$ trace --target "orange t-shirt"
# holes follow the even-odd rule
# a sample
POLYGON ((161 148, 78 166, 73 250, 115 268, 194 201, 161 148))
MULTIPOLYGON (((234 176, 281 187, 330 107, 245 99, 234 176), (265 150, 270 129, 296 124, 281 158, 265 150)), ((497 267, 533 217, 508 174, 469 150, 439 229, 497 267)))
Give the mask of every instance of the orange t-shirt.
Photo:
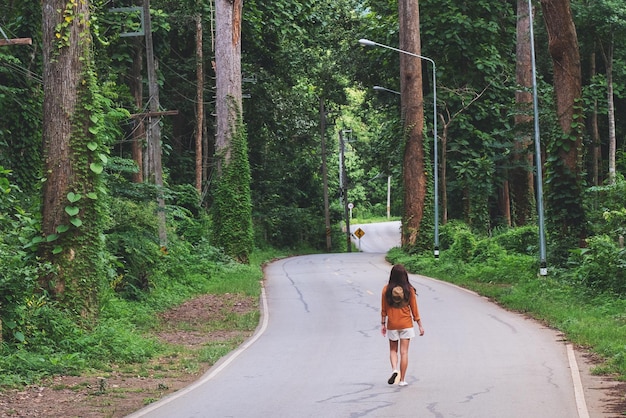
POLYGON ((385 296, 387 285, 385 285, 382 291, 381 312, 381 318, 387 317, 387 329, 391 330, 395 330, 411 328, 413 327, 413 321, 418 321, 420 318, 415 291, 411 286, 411 294, 409 298, 409 304, 401 308, 396 308, 388 305, 385 296))

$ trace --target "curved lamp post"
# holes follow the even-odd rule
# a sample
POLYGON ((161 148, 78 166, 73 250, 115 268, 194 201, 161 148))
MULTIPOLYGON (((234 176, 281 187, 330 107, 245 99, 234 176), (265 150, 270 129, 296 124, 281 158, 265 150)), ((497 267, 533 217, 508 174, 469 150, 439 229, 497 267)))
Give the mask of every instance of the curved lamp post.
POLYGON ((528 10, 529 16, 531 57, 532 71, 533 93, 534 125, 535 138, 534 142, 535 148, 536 180, 537 208, 538 212, 540 251, 540 276, 547 276, 546 247, 545 241, 544 222, 543 193, 542 184, 543 180, 542 169, 542 163, 540 145, 539 120, 538 105, 536 71, 533 19, 533 10, 531 0, 528 0, 528 10))
POLYGON ((433 67, 433 136, 434 142, 433 146, 434 158, 434 219, 434 254, 435 258, 439 258, 439 230, 438 197, 438 156, 437 133, 437 104, 436 81, 436 63, 430 58, 403 50, 379 43, 366 39, 360 39, 359 44, 366 46, 376 46, 388 49, 425 60, 431 63, 433 67))

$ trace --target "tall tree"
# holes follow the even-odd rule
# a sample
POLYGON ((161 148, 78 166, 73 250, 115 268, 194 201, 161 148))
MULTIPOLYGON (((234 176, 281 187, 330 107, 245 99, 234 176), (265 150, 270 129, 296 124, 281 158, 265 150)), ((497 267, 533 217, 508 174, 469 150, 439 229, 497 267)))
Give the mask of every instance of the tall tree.
MULTIPOLYGON (((203 34, 202 13, 198 12, 196 16, 196 63, 197 67, 196 76, 196 80, 197 84, 196 89, 196 127, 195 150, 195 171, 196 177, 195 184, 198 194, 202 195, 203 167, 203 154, 204 98, 203 90, 204 92, 203 39, 203 34)), ((201 6, 200 1, 197 5, 201 6)))
POLYGON ((237 118, 237 112, 241 112, 242 104, 241 42, 241 23, 243 4, 243 0, 216 0, 215 6, 216 18, 216 37, 215 54, 216 76, 216 114, 217 119, 216 152, 218 156, 218 172, 224 164, 228 163, 230 156, 230 139, 233 134, 231 130, 237 118))
POLYGON ((247 148, 247 136, 243 122, 242 113, 241 35, 243 0, 216 0, 216 41, 215 60, 216 70, 216 103, 217 125, 216 147, 218 175, 213 212, 214 237, 216 245, 241 262, 248 262, 248 256, 252 250, 253 242, 250 187, 250 171, 247 148))
MULTIPOLYGON (((506 171, 510 164, 509 153, 513 146, 509 116, 513 108, 512 103, 514 64, 514 56, 510 53, 515 47, 515 9, 513 1, 495 2, 488 0, 477 0, 470 2, 459 0, 421 0, 419 13, 427 18, 422 19, 421 30, 424 55, 434 59, 437 64, 437 99, 439 113, 446 113, 449 108, 451 115, 464 108, 471 97, 489 87, 480 98, 471 104, 471 109, 457 115, 452 124, 439 126, 440 136, 446 128, 446 166, 439 167, 447 173, 441 176, 442 189, 444 182, 448 199, 444 214, 451 219, 468 217, 467 209, 475 215, 490 213, 493 223, 500 223, 507 218, 506 171), (489 156, 495 163, 494 176, 484 180, 493 183, 490 190, 502 190, 501 199, 494 194, 485 199, 486 189, 462 180, 470 170, 482 167, 482 156, 489 156), (451 198, 468 193, 481 195, 471 197, 472 205, 484 206, 469 208, 463 199, 451 198), (473 190, 463 190, 462 183, 471 186, 473 190), (481 164, 463 165, 471 160, 481 164)), ((474 226, 488 226, 489 219, 475 220, 474 226)), ((429 89, 425 89, 423 94, 429 94, 429 89)), ((475 177, 485 173, 473 173, 475 177)))
POLYGON ((541 0, 542 7, 548 35, 549 49, 553 64, 555 97, 558 121, 562 135, 557 135, 548 150, 548 177, 549 191, 547 195, 548 207, 551 219, 554 224, 554 234, 559 237, 561 243, 567 245, 561 238, 580 239, 584 238, 584 213, 582 205, 582 185, 580 159, 583 123, 582 118, 582 89, 581 66, 576 29, 573 20, 569 0, 541 0))
POLYGON ((45 160, 45 182, 43 188, 42 230, 49 244, 42 248, 42 255, 55 266, 54 272, 42 279, 42 285, 65 307, 85 317, 95 316, 98 301, 97 294, 100 279, 105 276, 102 260, 102 216, 100 204, 100 177, 106 157, 102 141, 98 133, 101 114, 98 104, 98 93, 94 76, 91 37, 89 22, 89 1, 45 0, 43 4, 43 43, 44 67, 43 140, 45 160))
MULTIPOLYGON (((427 181, 424 161, 425 157, 423 140, 424 108, 422 81, 422 61, 417 57, 401 54, 400 59, 400 89, 405 135, 403 167, 404 197, 404 208, 402 228, 402 245, 410 247, 416 245, 423 216, 426 193, 427 181)), ((400 49, 416 54, 421 56, 420 25, 419 5, 418 1, 404 0, 398 0, 398 7, 400 26, 400 49)))

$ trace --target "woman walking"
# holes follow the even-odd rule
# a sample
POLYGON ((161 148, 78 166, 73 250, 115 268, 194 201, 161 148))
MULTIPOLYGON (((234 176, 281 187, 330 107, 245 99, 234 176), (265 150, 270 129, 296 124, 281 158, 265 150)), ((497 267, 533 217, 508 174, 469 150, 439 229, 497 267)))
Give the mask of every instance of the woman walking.
POLYGON ((424 336, 424 330, 422 326, 418 308, 415 288, 409 283, 408 274, 403 265, 393 265, 390 275, 388 284, 382 289, 381 315, 382 335, 389 337, 390 359, 392 370, 392 374, 388 381, 389 385, 398 383, 401 387, 409 384, 405 380, 408 364, 408 354, 410 341, 415 335, 413 321, 417 322, 420 336, 424 336), (400 367, 398 368, 398 350, 400 367))

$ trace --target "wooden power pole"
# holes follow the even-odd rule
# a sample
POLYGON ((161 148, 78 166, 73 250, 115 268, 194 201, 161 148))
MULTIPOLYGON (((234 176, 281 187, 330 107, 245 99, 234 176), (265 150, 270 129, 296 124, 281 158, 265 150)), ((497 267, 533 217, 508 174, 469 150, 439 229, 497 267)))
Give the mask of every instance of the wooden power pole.
POLYGON ((150 12, 150 0, 143 0, 144 16, 147 70, 149 99, 149 108, 150 112, 146 115, 148 123, 146 128, 147 140, 147 160, 148 180, 156 185, 158 190, 157 193, 159 228, 159 239, 161 247, 166 247, 167 243, 166 222, 164 197, 162 193, 163 181, 161 135, 159 109, 160 105, 159 100, 159 91, 156 70, 156 61, 154 56, 150 12))

